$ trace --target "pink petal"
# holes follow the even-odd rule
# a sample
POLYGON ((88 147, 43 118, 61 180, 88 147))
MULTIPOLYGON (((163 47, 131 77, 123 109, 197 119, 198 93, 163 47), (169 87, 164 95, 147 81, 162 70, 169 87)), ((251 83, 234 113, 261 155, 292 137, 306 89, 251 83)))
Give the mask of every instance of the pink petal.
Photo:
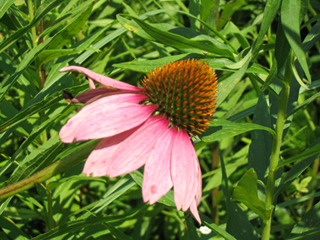
POLYGON ((92 89, 87 91, 80 94, 76 97, 72 99, 72 102, 77 103, 84 103, 95 97, 103 95, 111 92, 115 92, 116 91, 104 88, 95 88, 97 89, 92 89))
POLYGON ((198 184, 197 184, 198 186, 195 198, 196 203, 197 207, 200 203, 202 195, 202 177, 201 170, 200 166, 199 161, 195 161, 197 162, 198 174, 198 179, 197 177, 198 184))
MULTIPOLYGON (((139 103, 149 98, 146 95, 142 94, 129 93, 125 93, 120 91, 115 91, 111 90, 110 92, 105 94, 106 100, 101 104, 109 104, 128 103, 139 103)), ((87 105, 94 102, 95 101, 91 101, 87 103, 85 104, 87 105)))
POLYGON ((68 66, 60 69, 60 72, 73 71, 75 71, 87 76, 87 77, 91 79, 100 85, 105 87, 108 88, 118 89, 131 91, 140 92, 145 91, 141 89, 132 85, 116 80, 102 75, 96 73, 90 70, 83 67, 75 66, 68 66))
POLYGON ((146 163, 149 155, 155 147, 158 138, 160 138, 165 132, 168 129, 169 121, 158 115, 150 117, 135 133, 134 133, 124 141, 122 143, 115 153, 110 163, 108 170, 108 174, 111 178, 117 176, 131 172, 139 168, 146 163))
POLYGON ((183 212, 188 209, 195 198, 196 193, 198 189, 198 173, 197 156, 194 148, 187 132, 183 130, 178 131, 177 129, 173 128, 171 129, 176 132, 176 136, 173 147, 172 153, 171 170, 172 178, 174 189, 174 194, 176 206, 179 211, 182 207, 183 212))
POLYGON ((171 164, 172 145, 174 137, 169 129, 167 129, 164 135, 158 138, 153 151, 151 152, 145 165, 144 171, 143 184, 142 190, 144 202, 149 201, 151 205, 156 202, 172 188, 171 169, 170 162, 171 164))
POLYGON ((71 118, 61 129, 59 135, 62 141, 68 143, 78 141, 83 141, 93 139, 109 137, 133 128, 141 124, 147 120, 152 113, 156 110, 157 106, 155 105, 141 105, 134 103, 146 97, 138 94, 118 94, 100 98, 84 106, 81 111, 71 118), (131 99, 133 103, 130 102, 131 99))
POLYGON ((201 221, 197 207, 196 201, 195 200, 191 203, 190 207, 190 211, 195 218, 199 223, 201 226, 201 221))
POLYGON ((136 132, 136 128, 130 130, 111 137, 106 138, 102 139, 95 149, 92 151, 87 160, 84 166, 83 173, 87 174, 89 176, 94 176, 94 177, 107 175, 107 171, 109 164, 110 160, 111 160, 114 153, 117 149, 123 140, 130 136, 135 130, 136 132))
POLYGON ((89 79, 89 85, 90 89, 95 89, 96 87, 93 80, 89 78, 88 81, 89 79))

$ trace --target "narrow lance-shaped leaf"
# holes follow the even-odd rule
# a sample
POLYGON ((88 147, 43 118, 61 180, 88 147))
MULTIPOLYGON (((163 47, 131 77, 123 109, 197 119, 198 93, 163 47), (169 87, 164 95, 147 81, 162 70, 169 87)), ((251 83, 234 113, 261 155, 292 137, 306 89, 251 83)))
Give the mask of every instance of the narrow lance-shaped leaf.
MULTIPOLYGON (((20 63, 15 72, 7 81, 3 82, 0 91, 0 101, 9 90, 16 82, 21 75, 34 60, 39 54, 42 50, 46 48, 53 38, 49 38, 44 41, 44 42, 40 44, 36 47, 31 50, 31 51, 27 53, 22 62, 20 63)), ((0 51, 1 53, 1 49, 0 51)))
POLYGON ((91 14, 92 9, 92 5, 91 4, 85 8, 84 9, 84 10, 79 16, 74 18, 65 28, 56 35, 54 41, 53 40, 49 47, 51 49, 60 48, 66 43, 71 40, 70 39, 70 38, 79 33, 81 30, 83 26, 91 14))
POLYGON ((199 53, 203 53, 203 51, 207 51, 207 52, 227 57, 234 59, 233 52, 228 46, 208 36, 203 35, 199 35, 193 38, 189 39, 180 35, 168 32, 165 32, 155 28, 137 18, 132 17, 132 19, 136 21, 148 34, 158 41, 165 44, 170 46, 181 50, 185 52, 199 53))
POLYGON ((280 6, 281 1, 277 0, 268 0, 266 3, 264 10, 264 15, 262 23, 260 29, 258 37, 254 45, 253 50, 254 55, 256 55, 258 52, 266 33, 268 33, 267 32, 277 13, 280 6))
MULTIPOLYGON (((25 120, 34 114, 38 113, 44 110, 48 109, 56 104, 60 101, 62 100, 62 93, 60 92, 56 92, 46 99, 43 99, 39 102, 33 104, 22 110, 17 114, 0 125, 0 133, 5 131, 11 128, 21 122, 25 120)), ((87 84, 83 85, 82 85, 68 89, 65 90, 69 92, 73 95, 75 95, 87 88, 87 84)))
POLYGON ((320 233, 319 224, 320 226, 320 217, 319 219, 320 211, 320 202, 319 202, 309 210, 292 230, 290 235, 288 239, 292 239, 290 240, 297 239, 308 239, 312 240, 315 239, 319 239, 320 233))
POLYGON ((0 6, 0 20, 2 17, 10 7, 16 0, 9 0, 5 1, 1 1, 0 6))
POLYGON ((251 59, 249 58, 244 64, 241 68, 234 73, 223 81, 218 83, 218 91, 219 93, 217 97, 217 107, 223 102, 241 79, 245 73, 249 65, 251 59))
POLYGON ((215 119, 211 121, 211 125, 209 125, 210 128, 205 132, 203 138, 202 136, 202 140, 205 142, 212 142, 223 139, 224 138, 231 137, 253 130, 265 130, 269 132, 273 135, 275 135, 274 131, 271 129, 267 127, 256 124, 250 123, 235 123, 227 120, 219 119, 215 119))
POLYGON ((48 0, 41 4, 35 15, 35 17, 30 24, 29 24, 22 28, 18 30, 8 38, 1 43, 0 46, 0 53, 13 44, 19 39, 27 32, 41 19, 49 12, 54 8, 63 2, 65 1, 57 0, 48 0))
POLYGON ((236 240, 236 238, 235 238, 230 234, 217 226, 218 225, 207 223, 209 222, 204 222, 204 226, 205 225, 218 235, 222 237, 227 240, 236 240))
MULTIPOLYGON (((249 168, 253 167, 257 174, 258 178, 266 184, 266 180, 265 173, 269 166, 270 162, 270 158, 272 146, 272 136, 268 131, 255 130, 251 132, 252 141, 249 149, 248 160, 249 168)), ((259 98, 258 102, 256 106, 254 115, 253 120, 254 123, 267 127, 271 129, 271 118, 266 98, 263 92, 261 92, 259 98)))
POLYGON ((295 0, 291 1, 282 1, 281 12, 281 20, 283 28, 285 35, 299 62, 309 82, 311 81, 311 77, 308 66, 305 53, 303 50, 300 34, 300 25, 298 16, 300 15, 301 0, 295 0))
POLYGON ((230 164, 226 167, 222 153, 220 151, 220 158, 222 178, 223 180, 221 186, 224 196, 226 204, 226 208, 228 213, 227 226, 226 231, 231 234, 238 239, 257 240, 254 234, 253 227, 246 215, 240 208, 236 203, 231 201, 231 197, 228 185, 228 171, 230 171, 230 164))

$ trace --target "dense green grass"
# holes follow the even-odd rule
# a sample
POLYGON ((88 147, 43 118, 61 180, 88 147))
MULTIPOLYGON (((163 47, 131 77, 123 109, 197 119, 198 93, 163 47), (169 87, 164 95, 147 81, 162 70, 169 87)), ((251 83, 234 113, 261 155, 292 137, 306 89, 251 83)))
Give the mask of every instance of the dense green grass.
POLYGON ((8 0, 0 2, 0 170, 0 239, 258 239, 318 239, 320 235, 319 171, 320 139, 319 119, 320 55, 320 5, 318 1, 306 0, 239 0, 165 1, 157 0, 143 1, 71 0, 67 1, 55 0, 8 0), (60 68, 69 65, 80 65, 107 76, 135 85, 151 70, 164 64, 186 58, 202 59, 215 69, 219 79, 216 115, 210 128, 194 142, 203 174, 203 195, 199 208, 203 224, 213 231, 207 235, 200 232, 198 224, 189 213, 175 210, 172 190, 153 206, 143 203, 141 194, 142 170, 116 178, 101 177, 95 178, 81 174, 85 159, 98 142, 63 144, 57 134, 67 120, 78 111, 81 104, 67 104, 63 90, 74 96, 90 88, 82 75, 58 72, 60 68))

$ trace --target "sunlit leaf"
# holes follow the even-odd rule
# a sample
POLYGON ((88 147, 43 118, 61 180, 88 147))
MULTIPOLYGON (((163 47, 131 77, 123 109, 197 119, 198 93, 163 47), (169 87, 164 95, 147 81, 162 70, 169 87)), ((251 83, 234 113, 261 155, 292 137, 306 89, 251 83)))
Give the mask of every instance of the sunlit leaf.
POLYGON ((267 209, 265 203, 265 202, 258 198, 257 187, 257 176, 254 170, 251 167, 246 173, 240 180, 237 186, 234 190, 232 198, 233 201, 237 201, 242 203, 259 215, 261 219, 265 220, 271 217, 271 214, 273 209, 267 209))
POLYGON ((226 120, 220 119, 216 119, 212 120, 209 128, 205 133, 202 139, 204 142, 212 142, 223 139, 223 138, 232 137, 249 131, 256 130, 265 130, 271 133, 271 134, 275 134, 273 130, 267 127, 262 126, 257 124, 249 123, 237 123, 226 120))

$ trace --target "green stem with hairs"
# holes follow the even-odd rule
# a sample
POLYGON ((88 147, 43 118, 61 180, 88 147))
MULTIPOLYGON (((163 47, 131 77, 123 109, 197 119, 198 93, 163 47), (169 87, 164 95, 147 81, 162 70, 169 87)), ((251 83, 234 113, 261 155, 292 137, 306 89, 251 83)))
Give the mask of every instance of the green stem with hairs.
MULTIPOLYGON (((273 139, 272 151, 270 161, 268 177, 266 188, 266 193, 265 200, 266 208, 269 209, 273 208, 274 196, 274 192, 276 177, 278 161, 279 161, 280 151, 282 140, 284 127, 286 120, 286 113, 288 102, 290 89, 290 85, 292 76, 292 69, 291 65, 292 63, 292 59, 291 54, 289 54, 286 65, 285 73, 282 90, 281 92, 281 96, 279 100, 279 107, 277 116, 276 129, 275 128, 276 135, 273 139)), ((272 221, 272 216, 268 217, 270 218, 265 219, 263 225, 262 240, 270 240, 271 225, 272 221)))
POLYGON ((74 151, 68 155, 62 158, 49 166, 25 179, 7 186, 1 189, 0 190, 0 200, 4 199, 17 194, 21 192, 29 189, 44 181, 45 181, 54 176, 64 171, 85 159, 95 147, 99 141, 97 140, 87 143, 82 145, 74 151))

